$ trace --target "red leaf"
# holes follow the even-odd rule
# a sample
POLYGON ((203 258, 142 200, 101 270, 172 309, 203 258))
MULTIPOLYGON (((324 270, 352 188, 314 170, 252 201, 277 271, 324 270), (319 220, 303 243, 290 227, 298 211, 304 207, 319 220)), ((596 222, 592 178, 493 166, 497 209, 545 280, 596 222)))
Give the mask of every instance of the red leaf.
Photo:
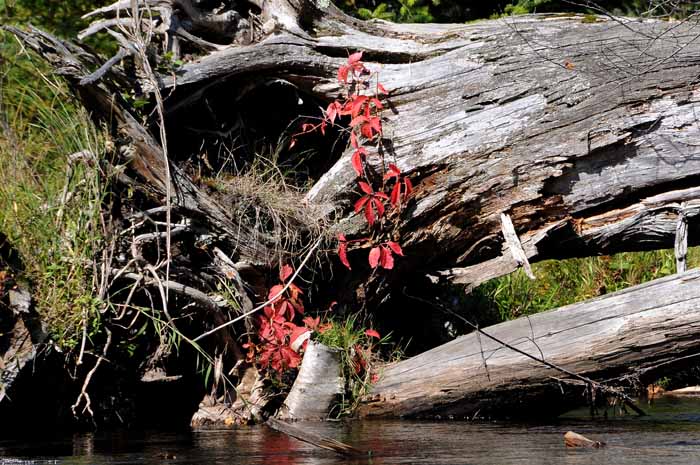
POLYGON ((339 115, 342 108, 341 104, 336 100, 329 104, 326 111, 326 116, 329 122, 333 124, 335 120, 339 115))
POLYGON ((395 207, 399 204, 400 196, 400 187, 401 185, 398 181, 394 186, 392 190, 390 199, 390 203, 395 207))
POLYGON ((358 125, 366 122, 367 120, 366 116, 362 115, 356 117, 351 120, 350 125, 352 127, 354 127, 358 125))
POLYGON ((317 329, 320 323, 320 317, 312 318, 314 317, 308 316, 302 320, 306 327, 307 328, 312 331, 317 329))
POLYGON ((411 194, 413 190, 413 186, 410 180, 410 178, 406 177, 404 177, 404 184, 406 189, 405 190, 405 197, 407 197, 411 194))
POLYGON ((271 300, 281 292, 284 287, 283 285, 274 285, 270 290, 268 296, 268 300, 271 300))
POLYGON ((279 275, 280 281, 285 282, 293 273, 293 269, 291 266, 287 265, 283 265, 279 271, 279 275))
POLYGON ((367 183, 363 181, 359 181, 358 183, 362 191, 370 195, 374 193, 374 192, 371 186, 367 183))
POLYGON ((383 192, 374 192, 373 195, 377 197, 385 200, 389 200, 389 196, 383 192))
POLYGON ((354 131, 352 131, 351 134, 350 138, 352 147, 357 148, 359 148, 359 144, 357 138, 357 137, 354 131))
MULTIPOLYGON (((263 311, 266 317, 269 319, 273 318, 275 315, 275 311, 273 307, 268 305, 269 306, 264 307, 263 311)), ((265 321, 264 318, 263 321, 265 321)))
POLYGON ((349 99, 344 102, 342 109, 340 113, 342 115, 350 115, 352 111, 353 99, 349 99))
POLYGON ((366 219, 370 226, 374 225, 375 218, 374 211, 372 207, 372 202, 367 202, 365 205, 365 215, 366 219))
POLYGON ((377 89, 380 94, 383 94, 388 95, 388 93, 381 83, 377 83, 377 89))
POLYGON ((351 269, 351 267, 347 257, 347 243, 345 242, 340 242, 338 250, 338 254, 342 264, 348 268, 349 269, 351 269))
POLYGON ((368 257, 369 263, 372 268, 376 268, 378 266, 381 254, 381 248, 379 247, 373 247, 370 252, 368 257))
POLYGON ((387 244, 391 249, 392 251, 398 255, 403 256, 403 253, 401 248, 399 244, 395 242, 391 241, 388 241, 387 244))
POLYGON ((394 265, 394 259, 391 251, 389 248, 382 246, 381 250, 380 263, 381 267, 387 269, 392 269, 394 265))
POLYGON ((363 171, 362 156, 365 149, 357 149, 352 155, 351 159, 351 163, 357 175, 361 176, 363 171))
POLYGON ((294 147, 296 143, 296 139, 292 139, 290 143, 289 148, 290 149, 294 147))
POLYGON ((290 368, 296 368, 300 364, 302 359, 300 355, 295 352, 289 347, 286 346, 281 348, 282 367, 283 366, 290 368))
POLYGON ((371 117, 370 119, 369 117, 369 122, 370 128, 376 132, 377 134, 381 134, 382 133, 382 129, 381 120, 379 117, 371 117))
POLYGON ((342 233, 338 233, 337 236, 338 240, 343 242, 347 241, 346 236, 342 233))
POLYGON ((378 198, 374 197, 372 201, 377 212, 377 216, 380 218, 384 215, 385 209, 383 202, 378 198))
POLYGON ((383 109, 383 106, 379 99, 372 97, 370 100, 370 101, 375 107, 375 108, 380 110, 383 109))
MULTIPOLYGON (((352 108, 351 113, 353 117, 359 115, 362 110, 362 108, 369 99, 368 97, 363 95, 364 96, 359 96, 353 99, 352 104, 352 108)), ((369 112, 368 113, 369 108, 368 105, 365 109, 365 116, 368 116, 369 112)))
POLYGON ((290 322, 290 326, 292 330, 289 338, 289 342, 292 347, 295 345, 295 341, 301 336, 305 335, 309 330, 309 329, 303 326, 297 326, 291 323, 290 322))
POLYGON ((290 320, 294 318, 294 308, 290 303, 290 302, 286 299, 282 301, 278 311, 278 315, 282 317, 286 314, 288 315, 288 319, 290 320))
POLYGON ((345 83, 347 82, 348 73, 350 69, 350 67, 344 65, 339 68, 337 76, 338 81, 345 83))
POLYGON ((376 330, 372 329, 368 329, 365 331, 365 335, 369 336, 374 338, 381 339, 381 337, 379 333, 376 330))
POLYGON ((348 65, 352 65, 357 63, 361 60, 363 53, 362 51, 351 54, 348 58, 348 65))
POLYGON ((372 130, 372 127, 367 123, 366 123, 361 126, 361 134, 368 139, 373 139, 374 137, 372 130))
POLYGON ((355 213, 358 213, 365 205, 371 197, 369 196, 364 196, 361 198, 355 203, 354 208, 355 213))

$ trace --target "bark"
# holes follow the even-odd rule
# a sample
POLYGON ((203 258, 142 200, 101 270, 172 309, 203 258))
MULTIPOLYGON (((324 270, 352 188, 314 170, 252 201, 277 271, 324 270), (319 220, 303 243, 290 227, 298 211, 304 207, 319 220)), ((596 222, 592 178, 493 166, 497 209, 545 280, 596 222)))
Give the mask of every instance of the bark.
MULTIPOLYGON (((330 7, 312 19, 314 37, 278 33, 252 46, 226 49, 186 65, 177 76, 163 80, 166 88, 178 87, 188 105, 192 95, 203 96, 214 82, 245 76, 280 76, 306 91, 327 99, 335 97, 334 73, 348 50, 361 50, 390 92, 391 112, 386 112, 385 133, 392 160, 415 181, 416 193, 398 233, 408 253, 402 268, 427 272, 441 270, 446 277, 472 285, 513 270, 517 266, 508 254, 502 255, 499 214, 509 212, 530 260, 667 246, 672 244, 678 212, 687 210, 691 226, 695 227, 698 164, 693 140, 699 131, 694 116, 699 94, 693 77, 699 72, 693 25, 602 19, 592 24, 578 16, 535 16, 462 25, 396 25, 380 22, 365 23, 351 20, 330 7)), ((349 210, 355 183, 347 151, 307 194, 308 201, 347 208, 341 228, 362 236, 364 225, 349 210)), ((174 98, 171 109, 182 105, 174 98)))
POLYGON ((514 351, 485 336, 489 335, 548 363, 593 380, 606 380, 607 384, 636 382, 678 369, 678 362, 692 363, 700 347, 700 270, 692 270, 685 273, 667 277, 588 301, 485 328, 482 334, 475 332, 401 362, 388 365, 360 408, 361 416, 452 417, 460 418, 489 417, 518 417, 556 415, 592 399, 584 394, 590 387, 579 378, 552 368, 514 351))

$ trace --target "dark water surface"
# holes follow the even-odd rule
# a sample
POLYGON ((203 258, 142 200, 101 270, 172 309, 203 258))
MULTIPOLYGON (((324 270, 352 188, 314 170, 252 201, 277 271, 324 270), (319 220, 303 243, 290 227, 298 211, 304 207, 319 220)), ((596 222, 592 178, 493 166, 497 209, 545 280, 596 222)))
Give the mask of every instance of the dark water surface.
POLYGON ((700 464, 700 400, 665 398, 645 407, 651 416, 640 419, 632 415, 609 419, 589 419, 587 411, 572 412, 554 422, 543 424, 393 421, 375 421, 314 424, 302 424, 313 431, 330 436, 359 448, 373 451, 372 457, 348 460, 260 426, 234 430, 212 430, 181 433, 133 432, 82 434, 45 439, 0 440, 0 464, 60 463, 65 464, 217 464, 264 465, 397 464, 541 464, 545 465, 566 464, 700 464), (607 442, 607 448, 596 450, 574 450, 563 447, 563 433, 571 429, 593 439, 607 442))

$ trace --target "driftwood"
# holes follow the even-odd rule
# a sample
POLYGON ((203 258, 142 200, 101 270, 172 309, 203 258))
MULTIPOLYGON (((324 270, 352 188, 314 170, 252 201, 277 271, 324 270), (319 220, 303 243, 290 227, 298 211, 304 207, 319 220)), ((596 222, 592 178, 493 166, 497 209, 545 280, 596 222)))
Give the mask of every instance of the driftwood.
POLYGON ((693 361, 700 351, 700 270, 664 278, 585 302, 499 324, 465 336, 409 359, 385 367, 379 380, 360 408, 360 415, 367 416, 453 417, 460 418, 489 417, 514 417, 556 415, 591 400, 596 394, 588 383, 509 349, 485 336, 490 335, 550 364, 585 377, 609 383, 629 382, 675 369, 673 363, 684 359, 693 361))
MULTIPOLYGON (((385 137, 393 161, 412 177, 416 190, 399 232, 406 254, 396 273, 433 273, 470 286, 515 270, 520 264, 503 245, 500 214, 509 214, 528 260, 670 246, 674 240, 678 215, 683 215, 692 230, 696 225, 698 189, 692 179, 700 173, 693 141, 699 134, 694 114, 700 95, 693 80, 700 70, 693 47, 687 46, 695 37, 690 24, 603 19, 593 23, 574 15, 523 17, 464 25, 397 25, 380 21, 362 22, 345 16, 333 6, 304 0, 294 2, 266 1, 263 16, 277 25, 254 45, 231 45, 185 65, 173 74, 161 76, 163 91, 176 90, 165 102, 169 132, 187 131, 187 113, 200 111, 208 96, 214 98, 234 80, 265 83, 282 77, 292 89, 329 101, 339 92, 332 81, 348 50, 364 50, 368 67, 378 71, 389 96, 391 111, 385 112, 385 137)), ((91 110, 115 118, 122 133, 134 142, 128 162, 146 190, 163 196, 165 177, 160 146, 124 109, 115 114, 108 84, 127 85, 130 78, 114 67, 101 82, 77 87, 91 110)), ((233 259, 263 265, 276 258, 265 235, 249 230, 189 181, 187 174, 174 169, 174 205, 207 220, 211 229, 234 242, 233 259)), ((328 211, 344 208, 340 228, 349 236, 365 236, 364 225, 350 209, 355 180, 346 151, 308 193, 308 202, 328 211)), ((51 60, 59 72, 77 82, 100 62, 82 50, 54 43, 36 31, 30 34, 10 29, 51 60)), ((176 159, 192 155, 177 153, 176 159)))
POLYGON ((8 291, 9 306, 5 307, 2 301, 0 301, 0 342, 0 403, 8 401, 7 397, 12 388, 14 382, 23 372, 30 375, 31 365, 35 360, 40 347, 45 342, 47 335, 38 315, 33 307, 32 298, 30 293, 25 286, 18 286, 8 291))
POLYGON ((576 433, 572 431, 568 431, 564 436, 565 447, 578 448, 600 448, 605 446, 605 442, 591 440, 580 434, 576 433))
POLYGON ((367 456, 368 452, 360 450, 349 445, 328 437, 323 436, 305 429, 301 426, 292 424, 273 418, 269 418, 265 424, 275 430, 292 437, 320 448, 330 450, 342 455, 355 456, 367 456))

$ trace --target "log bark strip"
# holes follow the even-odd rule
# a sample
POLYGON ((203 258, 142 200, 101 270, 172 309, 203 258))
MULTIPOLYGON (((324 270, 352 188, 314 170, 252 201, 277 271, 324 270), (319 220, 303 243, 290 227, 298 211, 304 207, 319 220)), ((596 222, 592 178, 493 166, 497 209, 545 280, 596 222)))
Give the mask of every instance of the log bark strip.
MULTIPOLYGON (((555 365, 597 381, 631 378, 674 368, 672 361, 700 353, 700 270, 696 269, 581 303, 485 328, 484 332, 555 365)), ((510 350, 482 336, 472 333, 410 359, 387 366, 360 409, 361 416, 392 416, 519 417, 534 413, 555 415, 584 402, 581 383, 510 350)))

